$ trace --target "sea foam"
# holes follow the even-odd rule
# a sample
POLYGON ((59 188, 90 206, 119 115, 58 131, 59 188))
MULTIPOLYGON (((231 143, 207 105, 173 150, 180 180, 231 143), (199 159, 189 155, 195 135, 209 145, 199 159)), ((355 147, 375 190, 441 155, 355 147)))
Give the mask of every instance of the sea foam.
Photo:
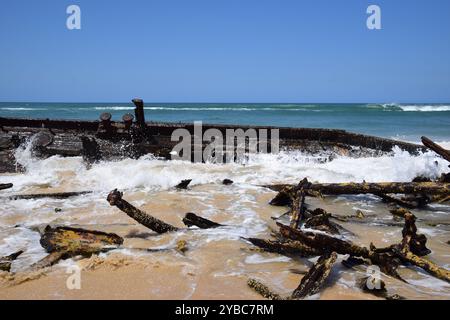
POLYGON ((160 190, 169 189, 184 179, 192 179, 192 185, 214 183, 219 183, 226 178, 241 184, 253 185, 276 183, 293 183, 305 177, 312 181, 324 183, 351 182, 407 182, 420 175, 435 178, 448 170, 447 165, 435 153, 430 151, 416 155, 412 155, 395 147, 391 154, 378 157, 356 158, 341 156, 325 163, 318 158, 296 151, 283 151, 278 154, 253 154, 243 163, 214 164, 208 163, 194 163, 182 161, 165 161, 149 155, 136 159, 125 159, 117 161, 95 163, 89 170, 84 166, 81 157, 66 158, 55 156, 41 160, 32 158, 30 144, 16 151, 16 160, 26 171, 22 174, 0 177, 0 183, 13 183, 14 187, 10 192, 23 191, 30 187, 38 185, 53 187, 63 186, 77 190, 83 189, 106 192, 114 188, 129 189, 160 190))

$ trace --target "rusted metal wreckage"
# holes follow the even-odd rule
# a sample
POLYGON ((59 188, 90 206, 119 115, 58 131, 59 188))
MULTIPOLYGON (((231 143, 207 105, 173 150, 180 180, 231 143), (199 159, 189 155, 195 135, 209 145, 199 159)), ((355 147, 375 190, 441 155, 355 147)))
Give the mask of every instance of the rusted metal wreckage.
MULTIPOLYGON (((120 121, 113 120, 110 113, 102 113, 97 121, 4 118, 0 117, 0 172, 15 172, 21 169, 15 161, 15 150, 26 142, 30 142, 35 156, 44 158, 55 155, 67 157, 72 156, 81 156, 90 163, 100 160, 112 160, 129 157, 136 158, 146 154, 151 154, 164 159, 171 159, 173 149, 180 141, 172 141, 172 135, 176 129, 185 129, 194 137, 194 124, 180 123, 146 122, 144 112, 144 102, 139 99, 133 99, 135 110, 134 114, 125 114, 120 121)), ((279 148, 300 150, 313 155, 320 155, 325 161, 331 157, 338 155, 356 156, 375 155, 391 151, 394 145, 411 153, 424 150, 423 146, 378 137, 352 133, 343 130, 327 129, 249 126, 202 124, 202 130, 214 129, 226 136, 228 130, 236 130, 241 129, 245 132, 250 129, 256 131, 259 146, 264 145, 267 152, 272 152, 272 146, 271 142, 273 130, 278 130, 279 148), (265 130, 266 134, 262 135, 260 130, 265 130)), ((211 142, 200 141, 202 150, 211 142)), ((193 153, 197 142, 193 137, 193 153)), ((196 157, 192 156, 193 162, 196 157)))

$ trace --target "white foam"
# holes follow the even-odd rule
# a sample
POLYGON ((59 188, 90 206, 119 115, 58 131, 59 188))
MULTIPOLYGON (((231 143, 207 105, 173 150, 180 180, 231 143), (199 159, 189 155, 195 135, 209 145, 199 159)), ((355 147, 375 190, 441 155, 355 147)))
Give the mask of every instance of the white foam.
POLYGON ((25 268, 45 257, 47 254, 43 248, 39 244, 40 237, 39 233, 33 231, 27 228, 15 228, 14 232, 10 235, 3 238, 3 244, 0 245, 0 256, 6 256, 23 249, 24 253, 12 264, 12 271, 15 271, 19 269, 25 268))
POLYGON ((442 147, 446 149, 450 149, 450 141, 438 141, 437 144, 438 144, 442 147))
POLYGON ((25 170, 24 174, 1 176, 0 181, 8 181, 14 185, 12 190, 13 192, 22 191, 32 186, 44 186, 53 187, 60 184, 59 177, 63 172, 69 172, 76 173, 85 169, 81 158, 64 158, 55 156, 42 160, 37 159, 32 156, 32 149, 33 137, 26 144, 16 150, 15 155, 17 164, 21 165, 25 170))
POLYGON ((407 280, 410 285, 416 286, 415 288, 417 291, 417 286, 430 289, 444 293, 446 293, 446 297, 450 295, 449 293, 450 285, 446 282, 444 281, 428 275, 419 270, 419 274, 421 274, 423 278, 419 279, 409 279, 407 280))
POLYGON ((34 108, 16 107, 2 107, 0 110, 11 111, 42 111, 49 110, 46 108, 34 108))
POLYGON ((417 104, 409 104, 411 105, 392 103, 387 104, 383 104, 367 105, 368 108, 376 109, 380 108, 385 111, 394 111, 415 112, 443 112, 450 111, 450 105, 434 104, 425 105, 417 104))
POLYGON ((439 112, 450 111, 450 105, 399 105, 399 108, 407 112, 439 112))
MULTIPOLYGON (((108 106, 104 107, 96 107, 93 109, 98 110, 130 110, 134 110, 134 107, 130 106, 108 106)), ((86 108, 79 108, 79 110, 86 110, 86 108)))
POLYGON ((247 264, 261 264, 265 263, 284 262, 288 262, 292 260, 291 258, 284 256, 277 256, 268 258, 263 256, 259 254, 254 254, 246 257, 244 262, 247 264))
POLYGON ((278 154, 252 154, 244 164, 234 163, 219 165, 208 163, 194 163, 182 161, 166 161, 157 159, 149 155, 138 159, 126 159, 114 162, 102 162, 93 165, 90 169, 86 169, 80 157, 66 158, 55 156, 42 160, 32 159, 30 144, 16 152, 17 162, 27 170, 24 174, 5 176, 0 176, 0 183, 13 182, 15 192, 37 185, 56 187, 64 183, 74 190, 90 190, 107 192, 115 188, 126 189, 141 189, 149 191, 171 188, 184 179, 192 179, 192 185, 212 183, 217 183, 227 178, 241 184, 255 185, 281 182, 286 183, 296 182, 305 177, 315 182, 331 183, 336 182, 407 182, 420 175, 436 177, 449 170, 443 160, 431 151, 417 155, 412 155, 395 147, 392 154, 379 157, 360 158, 338 157, 332 161, 323 163, 317 158, 308 156, 300 152, 282 152, 278 154))

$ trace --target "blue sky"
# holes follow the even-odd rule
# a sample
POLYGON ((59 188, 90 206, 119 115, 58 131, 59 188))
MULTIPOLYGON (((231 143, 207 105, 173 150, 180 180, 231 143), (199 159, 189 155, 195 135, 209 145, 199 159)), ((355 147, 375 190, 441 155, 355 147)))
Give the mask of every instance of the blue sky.
POLYGON ((122 102, 138 96, 150 102, 450 102, 450 0, 388 0, 384 1, 346 0, 142 0, 84 0, 78 1, 52 0, 1 0, 0 8, 0 101, 95 102, 122 102), (378 4, 382 11, 382 30, 369 31, 366 26, 366 10, 369 4, 378 4), (66 27, 66 7, 71 4, 79 5, 82 13, 82 29, 69 31, 66 27))

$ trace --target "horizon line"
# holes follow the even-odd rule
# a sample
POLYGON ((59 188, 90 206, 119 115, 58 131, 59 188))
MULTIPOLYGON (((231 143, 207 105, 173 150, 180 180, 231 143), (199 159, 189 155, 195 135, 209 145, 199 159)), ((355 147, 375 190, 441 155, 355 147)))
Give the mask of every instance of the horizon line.
MULTIPOLYGON (((266 102, 241 102, 237 101, 231 102, 214 102, 208 101, 190 102, 172 101, 174 102, 160 101, 147 101, 143 100, 145 104, 428 104, 446 104, 450 103, 450 101, 442 101, 438 102, 432 101, 419 101, 383 102, 369 102, 365 101, 349 102, 310 102, 282 102, 278 101, 266 102)), ((103 104, 134 104, 131 100, 127 102, 111 101, 44 101, 0 101, 0 103, 39 103, 62 104, 96 104, 94 103, 103 104)))

